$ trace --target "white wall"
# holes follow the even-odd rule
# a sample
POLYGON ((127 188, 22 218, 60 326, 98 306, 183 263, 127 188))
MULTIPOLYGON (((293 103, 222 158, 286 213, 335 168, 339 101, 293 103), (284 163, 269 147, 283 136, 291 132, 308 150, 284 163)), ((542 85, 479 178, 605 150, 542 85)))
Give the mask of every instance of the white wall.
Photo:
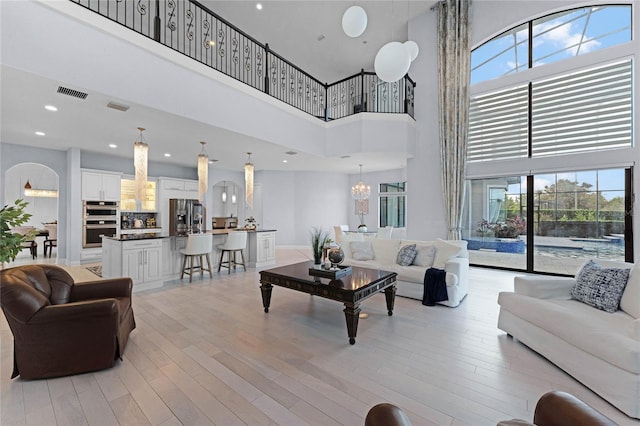
POLYGON ((419 240, 432 240, 438 238, 446 238, 447 234, 440 180, 440 154, 438 120, 437 71, 437 14, 429 11, 409 22, 409 39, 416 41, 420 48, 419 54, 412 64, 409 73, 417 83, 415 90, 416 148, 415 158, 409 159, 407 163, 408 203, 407 238, 419 240))

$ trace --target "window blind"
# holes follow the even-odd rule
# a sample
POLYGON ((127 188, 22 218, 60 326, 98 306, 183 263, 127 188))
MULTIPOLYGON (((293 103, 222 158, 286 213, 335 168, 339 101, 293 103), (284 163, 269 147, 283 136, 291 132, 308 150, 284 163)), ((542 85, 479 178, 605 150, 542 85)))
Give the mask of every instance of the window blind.
POLYGON ((467 161, 473 162, 527 157, 528 120, 527 116, 528 106, 528 89, 527 84, 508 89, 476 96, 470 99, 468 144, 467 161))
POLYGON ((532 156, 538 156, 599 150, 604 149, 628 147, 632 145, 632 62, 626 61, 590 69, 534 83, 532 93, 532 156))

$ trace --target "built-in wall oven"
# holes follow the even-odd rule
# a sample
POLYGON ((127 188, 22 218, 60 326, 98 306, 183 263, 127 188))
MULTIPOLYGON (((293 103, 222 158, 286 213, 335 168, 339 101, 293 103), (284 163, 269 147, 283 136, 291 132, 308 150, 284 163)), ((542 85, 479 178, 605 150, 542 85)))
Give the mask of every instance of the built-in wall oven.
POLYGON ((102 247, 102 236, 117 236, 120 226, 120 215, 118 202, 94 201, 83 201, 83 248, 102 247))

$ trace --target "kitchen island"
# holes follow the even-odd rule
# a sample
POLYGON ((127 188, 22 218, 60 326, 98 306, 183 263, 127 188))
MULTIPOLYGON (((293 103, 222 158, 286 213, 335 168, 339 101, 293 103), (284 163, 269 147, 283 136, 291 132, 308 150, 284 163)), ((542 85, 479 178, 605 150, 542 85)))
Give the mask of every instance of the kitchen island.
MULTIPOLYGON (((125 276, 131 277, 134 283, 133 292, 161 287, 164 281, 180 278, 183 256, 180 251, 186 247, 188 235, 170 236, 163 233, 149 233, 122 234, 118 237, 103 237, 102 248, 103 278, 111 278, 125 276)), ((275 265, 275 236, 276 230, 259 230, 248 230, 247 247, 245 251, 245 261, 248 268, 260 268, 275 265)), ((224 243, 227 234, 237 229, 216 229, 205 232, 213 234, 213 245, 211 255, 212 267, 215 271, 220 260, 220 251, 217 247, 224 243)))

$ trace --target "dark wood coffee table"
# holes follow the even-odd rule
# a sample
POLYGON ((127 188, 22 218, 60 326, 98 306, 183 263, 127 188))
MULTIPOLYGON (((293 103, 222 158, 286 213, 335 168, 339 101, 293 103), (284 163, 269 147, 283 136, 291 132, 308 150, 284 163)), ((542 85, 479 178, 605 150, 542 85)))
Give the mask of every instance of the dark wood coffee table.
POLYGON ((269 312, 272 290, 273 286, 283 287, 309 294, 344 303, 344 311, 350 344, 355 344, 361 302, 377 293, 384 292, 389 316, 393 315, 393 310, 396 291, 396 273, 392 272, 352 266, 352 274, 333 280, 313 276, 309 274, 309 268, 313 267, 312 262, 304 262, 266 270, 260 272, 261 290, 265 314, 269 312))

